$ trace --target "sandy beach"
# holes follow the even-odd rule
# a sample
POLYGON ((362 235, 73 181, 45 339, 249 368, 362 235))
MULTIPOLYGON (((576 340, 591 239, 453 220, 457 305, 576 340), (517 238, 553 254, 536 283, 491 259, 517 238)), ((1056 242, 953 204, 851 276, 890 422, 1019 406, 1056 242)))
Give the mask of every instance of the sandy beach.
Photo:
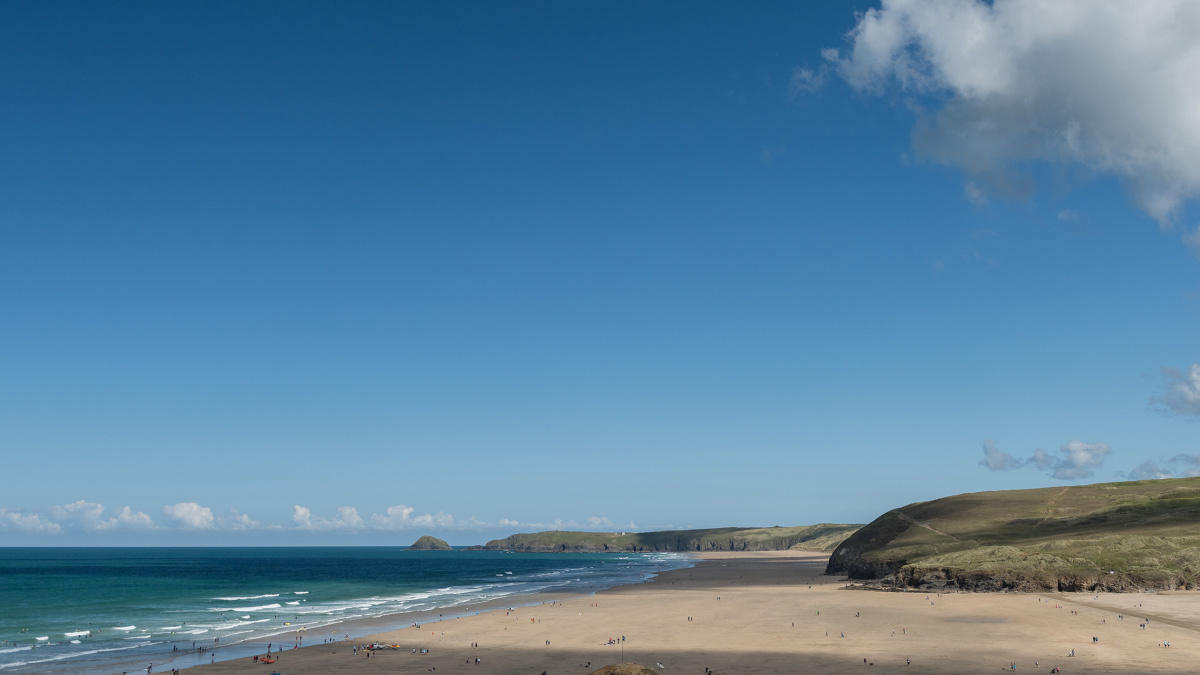
POLYGON ((1011 670, 1011 663, 1022 671, 1061 668, 1062 673, 1195 673, 1200 633, 1200 594, 1191 592, 1151 594, 939 594, 844 590, 845 581, 822 575, 827 556, 792 552, 706 553, 695 567, 662 574, 653 581, 529 607, 495 611, 374 635, 351 635, 351 640, 284 651, 274 666, 254 663, 248 658, 187 669, 197 675, 277 672, 287 675, 334 673, 588 673, 610 663, 634 662, 669 673, 817 673, 876 672, 969 673, 1011 670), (401 649, 354 654, 350 646, 373 642, 401 645, 401 649))

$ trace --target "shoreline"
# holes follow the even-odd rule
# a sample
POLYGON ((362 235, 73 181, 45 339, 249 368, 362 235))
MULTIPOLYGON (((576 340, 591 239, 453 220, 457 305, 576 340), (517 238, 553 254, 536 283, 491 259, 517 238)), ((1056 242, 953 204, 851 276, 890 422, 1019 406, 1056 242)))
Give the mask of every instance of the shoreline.
MULTIPOLYGON (((545 590, 523 593, 485 600, 467 605, 453 605, 337 621, 304 633, 305 638, 310 638, 314 641, 296 649, 286 646, 282 655, 297 654, 311 649, 356 644, 379 635, 393 635, 400 631, 410 630, 415 622, 419 626, 432 625, 513 608, 525 608, 539 606, 551 602, 560 603, 568 600, 594 596, 598 593, 626 586, 638 586, 654 579, 631 581, 624 584, 579 586, 568 590, 545 590), (324 639, 327 634, 334 637, 328 642, 315 642, 324 639)), ((269 635, 208 649, 202 652, 190 651, 177 653, 155 665, 155 672, 169 672, 173 668, 193 673, 199 669, 265 654, 268 646, 291 645, 298 631, 288 629, 269 635)), ((689 568, 697 564, 698 558, 690 553, 678 553, 690 559, 685 566, 657 572, 655 576, 689 568)))
POLYGON ((622 585, 544 605, 522 605, 512 612, 494 610, 449 619, 437 624, 364 634, 351 640, 286 650, 272 672, 246 658, 195 667, 197 675, 280 672, 289 675, 436 673, 589 673, 611 663, 631 662, 668 671, 741 675, 768 673, 845 673, 853 670, 905 673, 970 673, 1009 669, 1015 662, 1021 669, 1062 667, 1062 673, 1191 673, 1200 654, 1200 593, 1142 594, 1072 594, 1068 597, 1033 593, 845 593, 846 579, 824 576, 825 554, 785 552, 699 553, 694 567, 664 572, 648 582, 622 585), (401 647, 369 654, 352 647, 373 642, 401 647))

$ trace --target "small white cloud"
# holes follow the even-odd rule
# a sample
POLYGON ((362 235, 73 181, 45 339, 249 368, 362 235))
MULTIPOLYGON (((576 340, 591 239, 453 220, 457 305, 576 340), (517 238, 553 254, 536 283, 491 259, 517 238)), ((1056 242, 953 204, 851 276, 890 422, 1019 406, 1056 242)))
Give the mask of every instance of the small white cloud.
POLYGON ((790 93, 794 96, 813 93, 817 92, 823 88, 828 78, 829 65, 823 65, 815 69, 804 67, 796 67, 793 71, 789 86, 790 93))
POLYGON ((508 527, 519 527, 526 530, 533 531, 563 530, 569 528, 575 528, 579 527, 578 523, 573 520, 568 520, 556 519, 549 522, 525 522, 521 523, 511 520, 502 520, 501 523, 506 523, 508 527))
POLYGON ((29 532, 54 534, 62 531, 62 527, 57 523, 44 519, 37 514, 26 514, 16 511, 12 511, 6 508, 0 508, 0 527, 10 527, 29 532))
POLYGON ((1184 243, 1191 248, 1194 254, 1198 257, 1200 257, 1200 226, 1198 226, 1190 232, 1185 231, 1183 238, 1184 243))
POLYGON ((1111 450, 1106 443, 1086 443, 1075 440, 1070 441, 1060 447, 1058 454, 1053 454, 1041 448, 1037 448, 1029 459, 1021 459, 1000 450, 991 439, 983 441, 984 457, 978 463, 992 471, 1007 471, 1028 466, 1032 466, 1047 473, 1051 477, 1062 480, 1068 480, 1091 477, 1096 469, 1103 465, 1111 450))
POLYGON ((148 514, 138 511, 134 511, 128 506, 124 506, 118 513, 116 520, 118 525, 128 527, 134 529, 154 529, 156 526, 152 519, 148 514))
POLYGON ((295 522, 298 529, 313 529, 312 522, 312 516, 311 512, 308 508, 295 504, 293 516, 293 521, 295 522))
POLYGON ((613 529, 616 527, 610 519, 606 517, 600 517, 592 516, 587 518, 588 527, 595 529, 613 529))
POLYGON ((73 503, 55 506, 50 509, 50 513, 54 520, 64 525, 89 530, 105 530, 113 527, 118 523, 115 519, 106 520, 102 518, 104 507, 98 503, 90 503, 82 500, 73 503))
POLYGON ((1182 475, 1191 476, 1200 475, 1200 454, 1191 455, 1187 454, 1177 454, 1169 460, 1171 464, 1180 468, 1176 471, 1182 475))
POLYGON ((1146 461, 1131 471, 1117 474, 1131 480, 1140 480, 1159 479, 1177 477, 1191 477, 1200 476, 1200 455, 1178 454, 1165 461, 1159 460, 1146 461))
POLYGON ((1094 475, 1094 469, 1099 468, 1111 452, 1109 445, 1102 443, 1085 443, 1074 439, 1060 447, 1059 456, 1053 456, 1040 448, 1036 450, 1031 462, 1052 477, 1061 480, 1070 480, 1088 478, 1094 475))
POLYGON ((258 529, 262 526, 259 522, 254 520, 244 513, 239 513, 235 508, 229 517, 222 517, 219 522, 220 528, 228 530, 249 530, 258 529))
POLYGON ((1079 214, 1070 209, 1061 209, 1056 216, 1059 221, 1074 223, 1080 220, 1079 214))
POLYGON ((1119 474, 1131 480, 1146 480, 1170 478, 1173 474, 1161 468, 1155 462, 1147 461, 1130 471, 1124 474, 1119 474))
POLYGON ((986 467, 991 471, 1008 471, 1019 468, 1026 463, 1006 452, 999 450, 994 440, 989 439, 982 442, 982 446, 984 457, 979 461, 979 465, 986 467))
MULTIPOLYGON (((499 527, 510 528, 519 528, 528 531, 536 531, 563 530, 569 528, 578 528, 579 524, 573 520, 556 519, 548 522, 520 522, 516 520, 508 519, 500 519, 497 524, 499 527)), ((589 523, 593 521, 603 524, 607 519, 594 517, 587 519, 589 523)), ((484 522, 482 525, 487 526, 484 522)))
POLYGON ((213 529, 215 519, 211 509, 200 505, 195 502, 184 502, 176 504, 163 506, 163 511, 170 518, 186 528, 195 529, 213 529))
POLYGON ((459 530, 489 528, 490 524, 480 521, 473 517, 465 520, 456 519, 450 514, 442 512, 414 516, 415 508, 401 504, 396 506, 389 507, 384 514, 373 513, 368 521, 373 529, 384 530, 395 530, 419 528, 424 529, 454 529, 459 530))
POLYGON ((323 519, 314 517, 309 509, 297 504, 294 508, 293 520, 296 524, 297 529, 306 530, 328 531, 332 530, 351 531, 363 528, 365 524, 354 507, 344 506, 338 508, 336 517, 329 519, 323 519))
POLYGON ((370 518, 371 526, 376 529, 385 530, 407 529, 413 527, 414 525, 411 515, 416 509, 402 504, 390 507, 382 514, 374 513, 370 518))
MULTIPOLYGON (((418 529, 436 529, 471 530, 484 529, 494 527, 491 523, 479 520, 473 516, 465 519, 456 518, 452 515, 441 511, 432 514, 414 515, 416 509, 402 504, 390 507, 383 514, 373 513, 369 520, 370 526, 374 529, 383 530, 418 529)), ((506 521, 516 525, 516 521, 501 520, 501 527, 505 526, 506 521)))
POLYGON ((988 201, 985 193, 982 188, 972 181, 968 181, 964 183, 964 195, 970 203, 977 207, 982 207, 986 205, 988 201))
POLYGON ((1192 364, 1185 373, 1173 368, 1161 368, 1166 388, 1166 392, 1152 399, 1152 404, 1167 413, 1184 416, 1200 416, 1200 364, 1192 364))

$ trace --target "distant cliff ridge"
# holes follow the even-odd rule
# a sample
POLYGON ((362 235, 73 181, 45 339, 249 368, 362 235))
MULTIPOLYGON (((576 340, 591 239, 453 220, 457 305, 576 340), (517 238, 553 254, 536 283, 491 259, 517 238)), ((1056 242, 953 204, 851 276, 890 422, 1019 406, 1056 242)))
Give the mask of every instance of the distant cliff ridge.
POLYGON ((448 543, 441 539, 427 535, 421 537, 409 547, 409 550, 452 550, 452 548, 448 543))
POLYGON ((889 511, 851 535, 832 552, 826 573, 841 574, 884 587, 986 591, 1008 590, 1105 591, 1135 591, 1149 589, 1191 589, 1200 586, 1200 477, 963 494, 914 504, 889 511))
POLYGON ((830 551, 856 530, 860 525, 820 524, 811 526, 755 528, 725 528, 629 533, 610 533, 555 531, 512 535, 506 538, 488 542, 482 549, 527 552, 656 552, 789 550, 830 551))

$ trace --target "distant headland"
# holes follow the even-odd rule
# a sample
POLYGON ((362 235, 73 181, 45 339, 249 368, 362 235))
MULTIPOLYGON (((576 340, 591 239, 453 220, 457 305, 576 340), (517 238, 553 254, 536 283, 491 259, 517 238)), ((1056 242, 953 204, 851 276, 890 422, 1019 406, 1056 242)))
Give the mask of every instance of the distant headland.
POLYGON ((818 524, 792 527, 728 528, 616 533, 560 531, 515 534, 506 538, 491 541, 476 549, 522 552, 668 552, 796 550, 820 552, 831 551, 861 526, 856 524, 818 524))

